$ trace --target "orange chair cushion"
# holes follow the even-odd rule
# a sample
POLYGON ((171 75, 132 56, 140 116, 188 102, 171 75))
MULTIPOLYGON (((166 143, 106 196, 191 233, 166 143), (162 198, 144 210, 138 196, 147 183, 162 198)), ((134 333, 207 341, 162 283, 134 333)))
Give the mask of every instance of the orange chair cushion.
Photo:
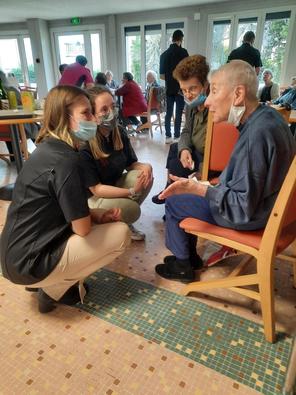
MULTIPOLYGON (((259 250, 261 240, 263 235, 264 229, 260 230, 252 231, 238 231, 231 229, 226 228, 215 225, 193 218, 187 218, 180 222, 179 226, 186 231, 200 232, 212 234, 227 239, 252 247, 259 250)), ((289 246, 295 238, 296 230, 296 222, 287 227, 282 231, 282 235, 279 240, 277 248, 277 253, 279 253, 289 246)))

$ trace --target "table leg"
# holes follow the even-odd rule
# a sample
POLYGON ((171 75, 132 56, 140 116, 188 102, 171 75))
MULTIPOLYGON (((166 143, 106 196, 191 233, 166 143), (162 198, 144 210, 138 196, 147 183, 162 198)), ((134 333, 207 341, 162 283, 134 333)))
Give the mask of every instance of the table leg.
POLYGON ((17 125, 10 125, 11 131, 12 143, 12 147, 14 155, 14 156, 18 174, 19 173, 23 165, 23 160, 20 147, 20 143, 18 127, 17 125))

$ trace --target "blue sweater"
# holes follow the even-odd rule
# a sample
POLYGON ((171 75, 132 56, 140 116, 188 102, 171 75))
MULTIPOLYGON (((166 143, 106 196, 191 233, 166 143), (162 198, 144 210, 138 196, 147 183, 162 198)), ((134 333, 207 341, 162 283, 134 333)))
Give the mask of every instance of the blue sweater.
POLYGON ((281 115, 275 110, 267 106, 260 105, 249 117, 245 123, 239 126, 240 136, 227 166, 220 176, 220 184, 207 190, 206 198, 209 202, 212 215, 220 226, 241 230, 255 230, 265 227, 279 191, 296 152, 296 143, 287 125, 281 115))

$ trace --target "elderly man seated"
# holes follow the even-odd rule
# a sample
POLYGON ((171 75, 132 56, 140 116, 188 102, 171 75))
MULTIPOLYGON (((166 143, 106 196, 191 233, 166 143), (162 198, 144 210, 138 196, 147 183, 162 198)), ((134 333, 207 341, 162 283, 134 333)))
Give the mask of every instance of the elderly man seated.
POLYGON ((155 269, 158 274, 167 279, 189 282, 193 281, 195 277, 194 269, 202 267, 202 261, 196 251, 196 237, 185 233, 179 226, 179 222, 187 217, 194 217, 204 221, 224 227, 240 230, 254 230, 264 228, 289 167, 296 152, 296 144, 283 118, 276 110, 258 103, 256 95, 258 87, 257 77, 253 68, 247 63, 241 60, 234 60, 212 73, 211 80, 210 93, 205 104, 213 114, 214 122, 228 121, 238 127, 240 136, 234 149, 228 165, 220 176, 220 183, 214 187, 209 187, 190 179, 181 179, 177 177, 172 177, 174 181, 159 197, 166 198, 166 246, 174 254, 164 258, 164 263, 156 265, 155 269))

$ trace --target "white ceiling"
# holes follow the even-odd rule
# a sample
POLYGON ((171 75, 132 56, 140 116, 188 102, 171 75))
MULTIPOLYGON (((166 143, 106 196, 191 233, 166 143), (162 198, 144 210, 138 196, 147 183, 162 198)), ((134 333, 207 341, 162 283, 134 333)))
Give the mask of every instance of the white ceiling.
POLYGON ((21 22, 31 18, 37 18, 49 20, 69 18, 77 16, 82 17, 104 15, 163 9, 191 5, 200 5, 202 4, 227 1, 228 0, 151 0, 147 1, 139 0, 80 0, 0 0, 0 23, 21 22))

